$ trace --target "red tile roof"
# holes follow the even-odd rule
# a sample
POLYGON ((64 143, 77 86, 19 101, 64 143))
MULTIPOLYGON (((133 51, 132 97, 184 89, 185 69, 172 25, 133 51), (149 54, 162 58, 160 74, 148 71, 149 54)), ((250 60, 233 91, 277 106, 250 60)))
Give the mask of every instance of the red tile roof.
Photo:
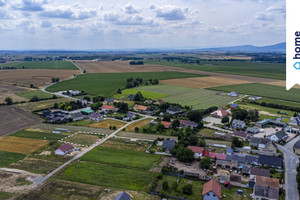
POLYGON ((208 182, 204 184, 203 189, 202 196, 210 192, 211 191, 221 199, 222 195, 221 197, 221 187, 215 180, 212 180, 208 181, 208 182))
POLYGON ((113 110, 114 108, 114 106, 108 105, 104 105, 103 104, 102 109, 109 110, 113 110))
POLYGON ((67 143, 63 145, 58 148, 59 149, 63 152, 66 152, 74 148, 71 144, 67 143))
POLYGON ((169 127, 170 129, 171 123, 172 122, 162 121, 161 120, 161 125, 162 123, 165 127, 166 128, 168 129, 169 127))
POLYGON ((139 110, 146 111, 148 107, 147 106, 137 105, 137 103, 134 107, 134 109, 139 110))
POLYGON ((214 159, 215 158, 221 160, 226 160, 226 154, 223 154, 211 152, 210 151, 209 156, 214 159))
POLYGON ((229 114, 227 111, 221 108, 218 109, 218 110, 212 113, 212 115, 220 117, 228 116, 229 114))
POLYGON ((205 150, 204 150, 202 154, 202 157, 209 156, 209 151, 205 150))
POLYGON ((203 147, 189 146, 187 147, 190 149, 195 153, 202 154, 204 150, 204 148, 203 147))

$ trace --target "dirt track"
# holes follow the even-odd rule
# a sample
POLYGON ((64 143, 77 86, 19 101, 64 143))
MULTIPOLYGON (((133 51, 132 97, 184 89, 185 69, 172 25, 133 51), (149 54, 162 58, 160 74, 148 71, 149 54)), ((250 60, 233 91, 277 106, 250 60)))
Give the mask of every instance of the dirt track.
POLYGON ((40 118, 15 106, 0 106, 0 114, 1 118, 0 123, 0 137, 10 134, 31 126, 34 125, 41 123, 43 120, 40 118))

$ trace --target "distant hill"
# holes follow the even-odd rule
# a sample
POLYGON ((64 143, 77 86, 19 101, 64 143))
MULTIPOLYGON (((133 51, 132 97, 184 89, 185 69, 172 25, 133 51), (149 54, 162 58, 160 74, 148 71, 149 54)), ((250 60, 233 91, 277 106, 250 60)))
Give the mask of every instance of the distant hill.
POLYGON ((269 53, 273 52, 280 53, 280 52, 285 53, 286 51, 286 43, 284 42, 285 43, 274 44, 276 45, 262 46, 245 45, 239 46, 225 47, 213 48, 199 49, 202 51, 222 51, 241 52, 254 52, 269 53))

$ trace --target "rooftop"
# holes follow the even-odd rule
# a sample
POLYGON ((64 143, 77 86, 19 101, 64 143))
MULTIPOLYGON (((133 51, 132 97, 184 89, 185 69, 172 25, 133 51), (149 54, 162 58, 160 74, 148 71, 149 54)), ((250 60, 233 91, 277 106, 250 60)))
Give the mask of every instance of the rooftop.
POLYGON ((221 194, 221 187, 215 180, 211 180, 209 181, 203 185, 203 189, 202 196, 210 192, 211 191, 221 199, 222 195, 221 194))

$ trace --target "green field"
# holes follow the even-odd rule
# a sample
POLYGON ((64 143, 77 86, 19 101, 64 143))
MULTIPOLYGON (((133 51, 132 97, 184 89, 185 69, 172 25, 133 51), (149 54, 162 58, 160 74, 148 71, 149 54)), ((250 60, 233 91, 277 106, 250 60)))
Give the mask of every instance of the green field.
POLYGON ((139 152, 124 150, 115 149, 111 148, 96 147, 96 148, 89 152, 80 159, 83 161, 94 162, 108 164, 115 166, 133 169, 134 168, 141 170, 148 170, 158 163, 159 162, 161 157, 157 155, 147 154, 144 152, 139 152))
POLYGON ((144 98, 151 99, 159 99, 165 97, 167 97, 167 95, 154 92, 147 91, 143 90, 135 89, 124 89, 126 90, 122 90, 122 94, 117 94, 113 96, 118 99, 127 100, 129 95, 132 94, 134 95, 135 94, 138 92, 141 92, 144 98))
POLYGON ((228 91, 226 92, 235 91, 244 94, 253 95, 271 98, 285 100, 287 101, 300 102, 300 89, 292 89, 288 91, 287 92, 285 87, 271 85, 258 83, 251 83, 249 84, 241 84, 237 85, 225 86, 209 88, 208 89, 220 91, 228 91))
POLYGON ((152 64, 171 66, 184 68, 189 69, 193 69, 203 71, 216 72, 220 73, 233 74, 248 76, 267 78, 271 78, 275 79, 284 80, 286 79, 285 70, 285 64, 281 63, 266 63, 252 62, 244 61, 246 62, 236 61, 200 61, 201 65, 190 64, 186 64, 179 62, 157 61, 146 61, 147 63, 152 64))
POLYGON ((50 141, 56 141, 61 139, 65 137, 66 137, 66 135, 50 133, 41 132, 25 131, 20 131, 13 134, 11 134, 11 136, 20 137, 36 139, 40 139, 43 140, 45 138, 50 141))
POLYGON ((276 99, 264 98, 260 100, 257 100, 257 102, 262 103, 260 102, 271 103, 276 104, 289 106, 291 107, 300 108, 300 103, 293 102, 289 101, 283 101, 285 100, 276 99))
POLYGON ((0 151, 0 167, 8 167, 10 164, 18 162, 20 160, 24 159, 26 156, 27 155, 16 153, 0 151))
POLYGON ((0 191, 0 199, 3 200, 10 199, 12 196, 12 194, 10 193, 0 191))
POLYGON ((174 103, 178 103, 182 105, 192 106, 193 108, 198 109, 204 109, 213 106, 218 106, 222 107, 227 105, 238 98, 233 97, 230 97, 222 95, 217 95, 218 92, 213 91, 209 90, 193 88, 177 86, 169 85, 158 85, 156 86, 149 86, 139 87, 138 90, 141 91, 148 91, 168 95, 167 97, 163 98, 166 102, 174 103))
POLYGON ((26 69, 57 69, 74 70, 78 70, 78 68, 72 63, 68 61, 28 61, 24 62, 20 62, 4 64, 1 64, 0 67, 13 67, 20 68, 20 69, 24 67, 26 69))
POLYGON ((48 99, 52 98, 53 95, 48 93, 46 93, 40 90, 32 90, 30 91, 18 92, 15 94, 19 96, 30 100, 32 97, 36 96, 41 99, 48 99))
POLYGON ((52 92, 63 91, 71 89, 74 90, 84 91, 91 95, 102 95, 106 97, 112 96, 116 93, 119 88, 124 89, 126 84, 126 80, 131 77, 136 78, 142 78, 143 80, 147 80, 151 78, 161 80, 183 78, 196 77, 203 76, 201 75, 193 74, 177 72, 137 72, 135 73, 110 73, 94 74, 90 74, 80 75, 75 78, 71 80, 64 81, 47 88, 47 91, 52 92))

